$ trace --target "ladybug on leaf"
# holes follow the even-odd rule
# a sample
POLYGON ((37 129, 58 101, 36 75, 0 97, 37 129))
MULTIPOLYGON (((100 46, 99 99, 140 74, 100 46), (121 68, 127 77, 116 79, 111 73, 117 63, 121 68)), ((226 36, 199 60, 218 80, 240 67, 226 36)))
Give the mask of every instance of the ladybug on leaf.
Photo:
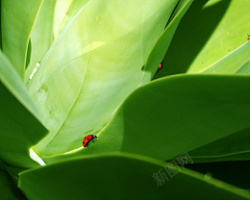
POLYGON ((84 137, 83 142, 83 147, 87 147, 90 142, 93 141, 93 143, 95 138, 96 140, 97 136, 95 135, 86 135, 88 136, 84 137))

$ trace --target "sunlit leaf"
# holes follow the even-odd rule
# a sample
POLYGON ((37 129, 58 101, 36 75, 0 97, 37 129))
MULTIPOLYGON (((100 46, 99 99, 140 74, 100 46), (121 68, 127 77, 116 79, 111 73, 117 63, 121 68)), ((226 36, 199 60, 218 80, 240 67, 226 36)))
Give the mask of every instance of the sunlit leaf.
POLYGON ((66 152, 81 146, 82 138, 88 134, 96 134, 106 125, 114 112, 128 94, 134 90, 141 82, 143 70, 141 69, 144 64, 151 50, 163 31, 166 23, 178 1, 147 0, 143 2, 139 1, 101 1, 93 0, 86 4, 68 24, 58 36, 42 61, 40 66, 28 86, 28 90, 47 125, 51 133, 34 148, 41 155, 53 155, 66 152))

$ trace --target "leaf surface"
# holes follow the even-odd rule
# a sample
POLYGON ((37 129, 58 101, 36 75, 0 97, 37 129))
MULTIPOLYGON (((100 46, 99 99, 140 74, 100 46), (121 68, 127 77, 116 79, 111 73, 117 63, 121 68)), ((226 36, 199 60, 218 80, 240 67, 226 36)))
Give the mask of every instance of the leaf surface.
POLYGON ((224 199, 231 200, 250 199, 250 193, 245 190, 241 189, 212 178, 207 177, 199 173, 186 169, 176 168, 171 165, 160 163, 159 161, 148 158, 135 155, 121 154, 106 154, 102 155, 94 155, 51 165, 37 169, 25 171, 20 174, 19 186, 30 199, 66 199, 80 199, 82 198, 93 199, 168 199, 176 200, 183 199, 194 199, 207 200, 212 199, 219 200, 224 199), (158 186, 153 177, 159 172, 165 175, 168 179, 163 179, 163 182, 158 186))

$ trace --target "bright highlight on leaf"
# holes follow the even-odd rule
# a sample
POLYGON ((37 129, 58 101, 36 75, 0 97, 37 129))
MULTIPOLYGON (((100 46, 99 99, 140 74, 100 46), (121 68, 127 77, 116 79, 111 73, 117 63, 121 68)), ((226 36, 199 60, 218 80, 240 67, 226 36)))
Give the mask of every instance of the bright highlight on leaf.
POLYGON ((31 159, 35 161, 41 165, 42 166, 46 165, 44 161, 36 154, 32 148, 30 148, 30 155, 31 159))

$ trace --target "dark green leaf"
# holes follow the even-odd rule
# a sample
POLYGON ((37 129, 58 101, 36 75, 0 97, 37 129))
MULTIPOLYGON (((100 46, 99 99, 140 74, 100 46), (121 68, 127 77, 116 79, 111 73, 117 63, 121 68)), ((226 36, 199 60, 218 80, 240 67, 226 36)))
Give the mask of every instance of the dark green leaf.
POLYGON ((0 82, 0 125, 1 129, 0 136, 0 157, 8 164, 17 166, 22 167, 27 167, 36 166, 36 163, 30 159, 29 154, 29 148, 33 145, 37 143, 40 139, 46 135, 47 130, 42 123, 38 113, 21 80, 15 70, 5 56, 0 52, 0 78, 2 82, 0 82))
POLYGON ((172 167, 167 164, 160 163, 159 161, 144 157, 134 155, 122 154, 97 155, 85 157, 32 170, 23 171, 20 175, 20 179, 19 186, 30 199, 43 200, 54 200, 58 199, 62 200, 75 199, 90 199, 88 200, 105 199, 113 200, 122 199, 141 199, 145 200, 150 199, 161 199, 181 200, 179 199, 220 200, 225 199, 227 200, 250 199, 250 193, 245 190, 238 188, 215 179, 211 178, 190 170, 172 167), (164 182, 158 186, 153 177, 158 173, 164 173, 169 179, 163 178, 164 182))

